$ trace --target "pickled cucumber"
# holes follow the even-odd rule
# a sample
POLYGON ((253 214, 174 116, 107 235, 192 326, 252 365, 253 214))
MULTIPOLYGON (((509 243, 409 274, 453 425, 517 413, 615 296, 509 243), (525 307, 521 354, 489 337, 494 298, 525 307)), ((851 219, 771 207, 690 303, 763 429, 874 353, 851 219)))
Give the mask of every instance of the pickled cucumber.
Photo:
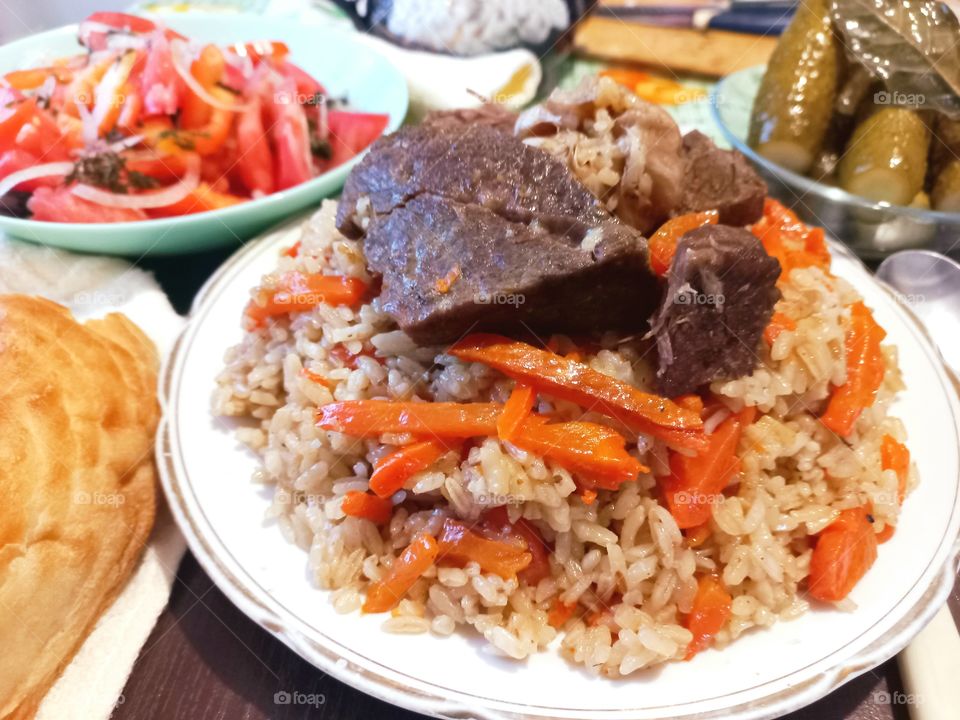
POLYGON ((762 155, 794 172, 806 173, 819 153, 829 126, 837 92, 839 64, 841 60, 837 42, 831 27, 830 3, 826 0, 808 0, 799 4, 795 15, 772 54, 753 106, 748 143, 762 155))
POLYGON ((935 210, 947 212, 960 212, 960 160, 954 158, 941 169, 934 182, 931 194, 931 202, 935 210))
POLYGON ((845 153, 838 166, 838 178, 841 188, 876 202, 885 202, 897 205, 907 205, 922 190, 927 167, 927 157, 930 141, 930 132, 917 111, 899 107, 886 107, 871 114, 857 126, 849 139, 845 153))

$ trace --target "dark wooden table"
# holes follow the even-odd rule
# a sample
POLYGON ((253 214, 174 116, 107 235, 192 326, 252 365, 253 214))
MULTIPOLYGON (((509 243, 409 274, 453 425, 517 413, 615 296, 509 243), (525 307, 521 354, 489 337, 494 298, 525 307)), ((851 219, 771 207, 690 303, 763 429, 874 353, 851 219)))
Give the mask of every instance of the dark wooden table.
MULTIPOLYGON (((188 552, 180 568, 169 605, 143 649, 115 713, 114 720, 284 720, 290 718, 326 718, 330 720, 381 718, 412 720, 420 716, 380 702, 329 677, 306 662, 244 616, 221 593, 188 552), (316 706, 277 703, 278 692, 314 696, 316 706)), ((826 698, 787 717, 792 720, 908 720, 908 706, 898 700, 903 689, 896 662, 892 660, 850 682, 826 698)), ((184 258, 151 260, 140 265, 155 272, 180 313, 186 313, 196 290, 229 253, 219 252, 184 258)), ((956 587, 950 600, 954 617, 960 622, 960 591, 956 587)))

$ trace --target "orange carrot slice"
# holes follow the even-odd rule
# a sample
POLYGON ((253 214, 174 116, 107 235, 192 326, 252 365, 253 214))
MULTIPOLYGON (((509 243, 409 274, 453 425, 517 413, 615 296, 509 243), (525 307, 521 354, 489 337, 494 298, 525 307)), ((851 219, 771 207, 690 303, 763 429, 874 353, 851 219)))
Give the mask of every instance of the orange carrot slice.
POLYGON ((530 416, 537 394, 531 386, 517 383, 504 407, 503 411, 497 422, 498 435, 501 440, 510 441, 524 421, 530 416))
POLYGON ((532 556, 523 545, 488 539, 471 531, 463 523, 447 518, 438 540, 440 551, 439 560, 450 560, 462 564, 472 561, 477 562, 483 571, 495 573, 505 579, 514 577, 528 566, 532 560, 532 556))
POLYGON ((355 308, 362 304, 367 291, 367 285, 360 279, 353 277, 335 276, 289 272, 281 276, 280 281, 274 289, 260 290, 248 305, 245 313, 255 326, 261 326, 267 318, 288 313, 307 311, 319 304, 343 305, 355 308))
POLYGON ((381 498, 389 497, 402 488, 408 479, 431 466, 449 449, 447 445, 435 440, 425 440, 401 447, 391 453, 378 462, 370 479, 370 489, 381 498))
POLYGON ((863 411, 873 405, 885 372, 885 363, 880 344, 887 333, 875 322, 871 312, 861 301, 851 306, 850 324, 845 338, 847 369, 846 382, 833 390, 826 412, 820 417, 824 425, 842 437, 847 437, 852 433, 855 423, 863 411))
POLYGON ((731 614, 732 598, 719 578, 712 575, 705 575, 699 579, 697 592, 694 598, 692 609, 686 619, 685 626, 693 633, 693 638, 688 647, 685 659, 690 660, 698 653, 711 645, 716 634, 723 628, 731 614))
POLYGON ((357 491, 350 491, 345 495, 341 505, 343 512, 349 516, 367 519, 379 525, 388 523, 392 516, 393 506, 390 501, 370 494, 357 491))
POLYGON ((435 537, 421 531, 396 560, 391 568, 381 580, 370 585, 362 608, 364 612, 373 613, 385 612, 395 607, 414 584, 433 564, 439 553, 439 547, 435 537))
POLYGON ((811 556, 808 589, 811 596, 822 601, 835 602, 844 599, 876 560, 878 539, 872 525, 872 519, 866 506, 842 511, 837 519, 820 533, 811 556))

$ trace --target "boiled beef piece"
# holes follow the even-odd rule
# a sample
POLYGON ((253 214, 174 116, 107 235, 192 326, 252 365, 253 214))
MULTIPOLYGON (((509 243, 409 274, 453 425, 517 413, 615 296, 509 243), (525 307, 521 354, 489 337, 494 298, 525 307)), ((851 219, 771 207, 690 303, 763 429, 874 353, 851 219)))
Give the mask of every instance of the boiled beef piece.
POLYGON ((751 373, 758 363, 759 345, 762 333, 769 321, 780 293, 776 286, 781 270, 779 263, 768 255, 759 240, 745 229, 721 225, 708 225, 683 235, 678 243, 662 305, 652 320, 652 331, 658 351, 657 389, 662 394, 671 397, 687 393, 716 380, 732 379, 751 373))
POLYGON ((634 229, 617 221, 555 158, 489 126, 423 126, 404 129, 378 142, 349 175, 337 215, 338 228, 350 237, 362 237, 370 269, 382 275, 381 305, 414 340, 424 345, 452 341, 475 329, 578 333, 608 329, 631 331, 643 329, 662 292, 649 267, 646 240, 634 229))
POLYGON ((719 223, 741 227, 757 221, 762 215, 767 189, 765 184, 743 155, 738 152, 718 148, 710 138, 698 131, 693 131, 683 136, 681 153, 684 167, 682 198, 672 214, 676 215, 715 209, 719 211, 719 223))

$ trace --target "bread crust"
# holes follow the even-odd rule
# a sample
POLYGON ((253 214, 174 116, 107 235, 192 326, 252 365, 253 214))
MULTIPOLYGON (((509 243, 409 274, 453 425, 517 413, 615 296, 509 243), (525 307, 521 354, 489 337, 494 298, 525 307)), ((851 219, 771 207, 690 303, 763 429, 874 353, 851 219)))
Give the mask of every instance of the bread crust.
POLYGON ((118 313, 80 325, 64 307, 43 299, 19 295, 0 295, 0 649, 0 719, 33 718, 43 697, 78 650, 100 616, 116 598, 136 566, 154 523, 157 484, 152 445, 160 413, 156 393, 158 358, 153 344, 132 322, 118 313))

